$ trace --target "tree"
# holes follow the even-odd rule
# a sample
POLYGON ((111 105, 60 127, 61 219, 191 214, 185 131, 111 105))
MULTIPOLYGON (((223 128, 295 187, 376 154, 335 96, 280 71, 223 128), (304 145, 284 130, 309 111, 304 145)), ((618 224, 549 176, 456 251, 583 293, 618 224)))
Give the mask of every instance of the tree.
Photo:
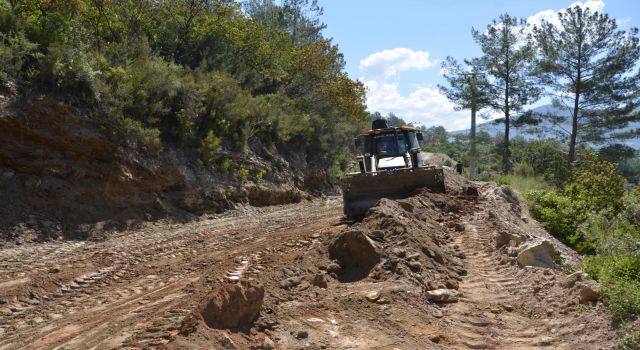
POLYGON ((559 27, 546 21, 533 29, 539 49, 541 74, 556 95, 554 103, 572 109, 568 162, 572 163, 575 159, 576 144, 582 142, 602 142, 609 138, 627 138, 639 135, 640 131, 630 132, 615 132, 629 125, 629 122, 640 120, 637 110, 638 104, 639 74, 631 74, 640 56, 640 47, 638 43, 638 28, 633 28, 627 33, 617 30, 616 21, 603 14, 578 6, 574 6, 558 13, 559 27))
POLYGON ((505 14, 499 17, 499 21, 495 20, 488 26, 484 33, 472 28, 472 35, 481 48, 484 55, 479 59, 492 87, 488 91, 488 99, 490 107, 495 110, 503 113, 505 127, 502 160, 502 167, 503 173, 508 173, 511 167, 509 141, 510 119, 513 113, 521 112, 525 106, 537 100, 540 95, 540 89, 535 82, 532 73, 532 64, 534 53, 534 47, 527 39, 524 21, 505 14))
POLYGON ((317 0, 284 0, 281 6, 277 5, 274 0, 250 0, 245 3, 245 9, 250 17, 272 27, 289 32, 294 45, 299 46, 316 42, 322 39, 321 31, 326 28, 326 24, 322 23, 319 18, 323 13, 323 8, 319 6, 317 0))
POLYGON ((423 133, 430 142, 435 145, 443 145, 448 142, 449 134, 443 126, 432 126, 425 130, 423 133))
POLYGON ((489 95, 490 97, 491 86, 487 80, 485 75, 480 71, 480 63, 478 59, 464 60, 465 66, 460 65, 456 60, 448 56, 442 64, 445 78, 451 87, 439 86, 440 91, 450 100, 455 104, 455 110, 467 109, 471 111, 470 147, 469 162, 469 172, 470 178, 474 179, 477 173, 476 128, 476 112, 490 105, 489 95))

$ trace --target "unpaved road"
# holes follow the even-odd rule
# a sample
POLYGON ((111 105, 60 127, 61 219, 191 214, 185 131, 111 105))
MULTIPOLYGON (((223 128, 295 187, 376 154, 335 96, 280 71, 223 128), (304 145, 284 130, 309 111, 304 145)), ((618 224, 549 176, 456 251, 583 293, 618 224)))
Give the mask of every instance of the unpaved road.
POLYGON ((257 209, 251 208, 245 213, 234 211, 220 217, 191 223, 146 228, 138 232, 131 232, 104 242, 65 242, 23 246, 0 250, 0 298, 7 302, 0 306, 0 349, 87 348, 105 348, 159 346, 166 343, 176 335, 183 317, 191 311, 184 308, 190 301, 184 287, 215 271, 221 276, 234 269, 241 257, 249 257, 262 249, 273 248, 304 235, 334 229, 341 221, 341 204, 337 198, 297 204, 257 209))
MULTIPOLYGON (((314 254, 323 254, 322 242, 350 228, 342 220, 340 198, 329 198, 288 205, 238 210, 184 224, 157 223, 136 231, 122 233, 100 242, 64 242, 19 246, 0 250, 0 349, 69 349, 156 348, 166 346, 180 348, 259 348, 266 333, 272 338, 277 348, 337 349, 348 348, 419 349, 610 349, 619 337, 601 304, 579 305, 575 300, 575 291, 560 287, 566 277, 563 271, 540 268, 521 268, 509 261, 494 243, 497 228, 491 221, 500 222, 489 212, 496 209, 496 203, 485 201, 461 214, 443 213, 432 215, 434 227, 442 227, 445 247, 459 253, 465 272, 459 280, 460 302, 439 304, 425 302, 421 287, 402 277, 363 280, 347 283, 329 279, 327 287, 319 288, 304 283, 291 287, 279 287, 281 269, 287 273, 299 266, 303 273, 318 274, 314 254), (270 331, 195 333, 190 336, 180 335, 183 322, 195 309, 207 281, 224 278, 234 271, 241 271, 244 278, 256 278, 266 285, 265 307, 261 316, 267 323, 279 316, 270 331), (448 228, 447 220, 463 224, 463 230, 448 228)), ((422 232, 404 232, 408 236, 429 234, 422 232)), ((430 271, 422 270, 422 275, 411 272, 406 276, 423 276, 430 271)), ((399 217, 409 217, 411 212, 402 212, 399 217)), ((422 215, 417 205, 412 212, 422 215)))

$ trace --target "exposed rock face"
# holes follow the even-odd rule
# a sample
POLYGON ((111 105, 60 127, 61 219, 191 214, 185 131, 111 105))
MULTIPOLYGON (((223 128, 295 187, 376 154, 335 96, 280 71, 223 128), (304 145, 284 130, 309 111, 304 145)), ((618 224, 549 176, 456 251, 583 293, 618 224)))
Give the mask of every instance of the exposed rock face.
POLYGON ((243 281, 240 283, 228 283, 222 284, 214 290, 201 302, 200 308, 200 314, 207 325, 212 328, 227 328, 232 329, 242 327, 250 324, 256 319, 260 312, 264 297, 264 287, 255 281, 243 281))
MULTIPOLYGON (((101 123, 66 105, 43 98, 22 103, 0 104, 0 189, 4 199, 0 204, 3 220, 0 224, 0 239, 7 240, 27 239, 55 239, 64 234, 66 238, 77 239, 91 238, 116 227, 167 217, 187 219, 193 214, 220 212, 233 208, 238 202, 259 206, 300 202, 307 194, 300 190, 306 186, 301 180, 304 175, 286 166, 280 171, 269 171, 264 183, 257 184, 250 181, 241 184, 231 175, 220 174, 210 167, 205 167, 197 162, 161 152, 158 156, 136 154, 127 149, 123 149, 106 134, 101 123), (33 223, 52 222, 51 228, 38 224, 13 232, 14 228, 26 223, 29 216, 35 216, 33 223)), ((267 161, 254 155, 233 158, 235 164, 242 164, 247 167, 266 167, 267 161)))
POLYGON ((330 258, 338 261, 342 268, 341 279, 348 280, 357 280, 366 277, 371 270, 381 259, 382 253, 379 247, 366 235, 359 231, 346 231, 334 240, 329 247, 330 258))
POLYGON ((519 251, 517 258, 518 264, 522 266, 536 266, 548 268, 554 268, 556 265, 553 258, 556 253, 554 246, 548 240, 543 240, 541 241, 534 241, 525 243, 519 251))

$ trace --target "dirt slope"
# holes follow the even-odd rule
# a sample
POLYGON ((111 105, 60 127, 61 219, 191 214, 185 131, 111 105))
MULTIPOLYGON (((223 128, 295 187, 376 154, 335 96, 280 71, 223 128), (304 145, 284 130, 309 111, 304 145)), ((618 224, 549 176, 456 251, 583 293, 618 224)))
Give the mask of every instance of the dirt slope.
POLYGON ((477 183, 471 184, 452 174, 447 174, 448 195, 425 192, 401 201, 382 200, 361 223, 341 222, 341 201, 336 198, 263 208, 249 207, 185 224, 160 223, 120 234, 102 242, 57 242, 0 249, 0 349, 94 348, 247 349, 546 349, 611 349, 620 337, 600 303, 579 299, 591 281, 579 274, 570 275, 578 257, 550 237, 532 220, 524 218, 516 197, 505 187, 477 183), (525 254, 533 246, 547 248, 534 257, 525 254), (552 264, 548 267, 520 266, 524 264, 552 264), (546 261, 544 253, 552 252, 552 260, 546 261))

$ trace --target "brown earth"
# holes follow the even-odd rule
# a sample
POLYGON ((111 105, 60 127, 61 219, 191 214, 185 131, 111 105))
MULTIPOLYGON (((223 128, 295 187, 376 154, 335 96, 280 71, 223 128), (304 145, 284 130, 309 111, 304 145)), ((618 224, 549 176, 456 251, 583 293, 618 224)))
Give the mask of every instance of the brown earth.
POLYGON ((107 349, 112 348, 235 349, 613 349, 622 335, 597 297, 597 285, 581 273, 573 273, 579 262, 578 256, 548 235, 522 208, 515 193, 507 187, 481 183, 469 183, 451 172, 446 173, 448 194, 422 192, 402 201, 381 200, 361 222, 342 222, 340 199, 330 198, 262 208, 246 206, 217 215, 206 215, 187 223, 154 222, 145 224, 140 229, 117 232, 101 241, 32 243, 0 249, 0 349, 107 349), (551 257, 552 267, 536 266, 551 257))
POLYGON ((279 150, 259 144, 252 144, 247 155, 229 154, 224 157, 233 159, 234 168, 241 166, 251 170, 247 181, 239 181, 234 171, 226 174, 213 166, 204 166, 196 155, 178 155, 169 148, 151 157, 147 152, 138 152, 113 142, 104 121, 86 116, 81 110, 54 100, 40 97, 31 100, 0 84, 0 214, 0 246, 63 239, 97 240, 109 235, 112 231, 135 227, 143 222, 169 218, 174 221, 185 222, 205 213, 220 213, 233 208, 239 203, 261 206, 299 202, 319 188, 326 190, 329 185, 319 172, 312 176, 301 170, 309 168, 300 154, 285 149, 279 150), (262 174, 259 182, 255 177, 261 170, 262 174), (271 169, 276 160, 279 167, 271 169))

